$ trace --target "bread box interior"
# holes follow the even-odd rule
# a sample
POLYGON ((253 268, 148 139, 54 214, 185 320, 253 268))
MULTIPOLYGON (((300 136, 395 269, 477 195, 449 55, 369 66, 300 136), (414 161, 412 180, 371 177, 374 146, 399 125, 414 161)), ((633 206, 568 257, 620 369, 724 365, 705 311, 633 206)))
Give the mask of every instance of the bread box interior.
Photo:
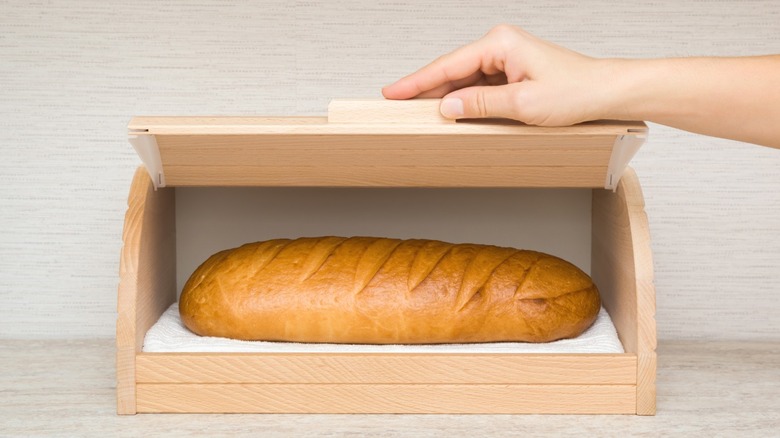
POLYGON ((327 117, 135 117, 130 123, 130 140, 144 163, 131 183, 120 264, 117 331, 117 408, 120 415, 151 412, 246 413, 557 413, 654 415, 655 411, 655 301, 649 232, 638 177, 627 164, 648 133, 642 122, 599 121, 563 128, 541 128, 500 120, 453 122, 439 117, 437 99, 410 101, 354 100, 332 101, 327 117), (428 352, 144 352, 144 337, 176 299, 191 271, 211 253, 251 241, 314 235, 366 235, 481 243, 539 250, 568 259, 593 277, 622 345, 623 353, 428 352))

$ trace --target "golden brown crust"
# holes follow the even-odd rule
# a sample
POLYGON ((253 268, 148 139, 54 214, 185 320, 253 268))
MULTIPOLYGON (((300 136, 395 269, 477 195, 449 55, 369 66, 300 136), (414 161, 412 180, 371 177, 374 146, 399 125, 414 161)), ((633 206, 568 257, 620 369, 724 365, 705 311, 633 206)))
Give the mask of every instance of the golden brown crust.
POLYGON ((577 336, 594 322, 600 308, 599 294, 590 277, 573 265, 559 258, 538 252, 478 244, 454 244, 431 240, 358 237, 319 237, 315 238, 283 239, 252 243, 214 254, 196 269, 184 287, 180 301, 180 312, 184 324, 195 334, 249 340, 348 343, 461 343, 511 341, 544 342, 577 336))

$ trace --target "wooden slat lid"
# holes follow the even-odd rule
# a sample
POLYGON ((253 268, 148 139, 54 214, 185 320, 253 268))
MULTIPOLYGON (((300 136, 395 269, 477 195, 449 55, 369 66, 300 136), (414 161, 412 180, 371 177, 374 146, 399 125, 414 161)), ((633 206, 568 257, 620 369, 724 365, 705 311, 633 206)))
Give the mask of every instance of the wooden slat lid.
POLYGON ((626 166, 646 137, 648 127, 642 122, 606 121, 589 122, 568 127, 536 127, 508 120, 472 120, 455 122, 439 115, 439 99, 396 101, 375 100, 333 100, 329 106, 328 117, 134 117, 129 124, 130 140, 149 172, 156 187, 171 186, 379 186, 456 187, 602 187, 613 190, 626 166))

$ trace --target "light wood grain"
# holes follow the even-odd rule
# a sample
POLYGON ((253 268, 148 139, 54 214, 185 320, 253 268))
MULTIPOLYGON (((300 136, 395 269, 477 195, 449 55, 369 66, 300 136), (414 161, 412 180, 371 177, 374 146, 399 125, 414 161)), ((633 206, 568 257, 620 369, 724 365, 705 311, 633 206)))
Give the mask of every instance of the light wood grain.
POLYGON ((604 190, 594 190, 592 200, 592 240, 591 275, 599 289, 604 307, 608 310, 626 352, 637 353, 637 314, 636 281, 632 240, 624 187, 621 182, 616 192, 604 190))
POLYGON ((341 385, 313 384, 302 385, 294 384, 138 384, 138 412, 189 412, 212 413, 230 412, 245 413, 506 413, 577 413, 626 414, 635 412, 635 387, 631 385, 484 385, 479 384, 459 385, 393 384, 379 385, 363 384, 341 385))
POLYGON ((367 124, 376 123, 413 124, 426 123, 450 124, 457 123, 452 119, 448 119, 442 116, 439 110, 441 99, 388 100, 380 99, 332 99, 328 106, 328 123, 339 123, 367 124))
POLYGON ((656 411, 656 358, 657 337, 655 316, 656 312, 656 293, 654 283, 654 267, 649 227, 647 216, 644 210, 644 199, 638 177, 633 169, 629 168, 621 181, 625 196, 629 216, 634 259, 637 301, 637 414, 642 415, 654 415, 656 411))
POLYGON ((182 166, 169 165, 165 167, 165 177, 168 184, 174 186, 270 186, 286 187, 307 186, 342 187, 555 187, 568 188, 583 187, 587 188, 603 186, 606 169, 598 167, 486 166, 390 166, 379 165, 354 167, 350 166, 331 166, 325 167, 303 166, 182 166))
POLYGON ((437 157, 436 164, 448 165, 457 164, 466 165, 473 164, 463 158, 470 155, 475 159, 489 160, 490 164, 527 165, 542 165, 554 163, 558 165, 586 165, 603 166, 609 161, 611 145, 606 143, 599 136, 565 137, 541 136, 537 135, 519 138, 512 136, 493 137, 489 143, 476 136, 445 136, 411 137, 385 136, 374 137, 365 135, 319 137, 315 138, 278 135, 266 136, 234 135, 174 135, 157 137, 162 161, 168 165, 237 165, 241 164, 264 165, 329 165, 416 164, 413 160, 404 160, 405 156, 414 159, 437 157), (322 162, 329 159, 340 159, 338 163, 322 162), (508 160, 505 164, 496 160, 503 156, 508 160))
POLYGON ((593 190, 593 226, 591 274, 601 293, 604 306, 609 312, 626 352, 636 353, 638 358, 637 379, 638 384, 637 413, 650 416, 655 413, 656 332, 655 321, 655 290, 653 284, 653 266, 647 218, 644 212, 644 202, 636 173, 628 167, 615 193, 604 190, 593 190))
POLYGON ((406 136, 402 135, 256 135, 156 135, 168 186, 233 185, 327 186, 436 186, 449 187, 466 186, 497 187, 602 187, 613 143, 598 135, 522 135, 481 136, 465 135, 406 136))
POLYGON ((375 134, 346 134, 308 135, 298 132, 277 134, 183 134, 157 135, 156 139, 165 163, 176 164, 192 163, 185 154, 207 155, 216 160, 246 156, 250 159, 257 155, 281 151, 311 151, 348 150, 363 153, 380 153, 386 150, 415 151, 427 150, 444 151, 480 151, 485 150, 550 152, 581 151, 601 154, 607 158, 614 144, 614 137, 609 143, 603 135, 592 134, 570 135, 514 134, 494 135, 486 139, 484 135, 465 134, 453 135, 437 134, 433 135, 375 134), (226 154, 227 158, 220 158, 219 153, 226 154))
POLYGON ((131 184, 123 234, 123 245, 120 257, 120 280, 118 289, 116 341, 117 349, 116 365, 117 369, 117 411, 121 414, 135 414, 135 355, 142 350, 145 333, 159 318, 162 313, 176 298, 175 271, 175 238, 174 189, 162 189, 155 191, 144 168, 138 168, 131 184))
POLYGON ((140 383, 377 383, 385 384, 396 383, 416 384, 421 383, 514 384, 606 384, 625 385, 636 384, 636 357, 631 354, 483 354, 477 355, 455 354, 231 354, 193 353, 142 353, 136 357, 136 380, 140 383))
POLYGON ((615 139, 622 136, 644 135, 648 128, 641 122, 598 121, 570 127, 549 128, 529 126, 510 120, 479 120, 454 123, 439 116, 437 100, 386 101, 370 100, 332 101, 327 120, 283 118, 219 117, 136 117, 128 124, 132 136, 153 135, 158 146, 167 185, 270 185, 269 176, 283 185, 322 186, 379 186, 408 185, 449 187, 466 185, 484 187, 603 187, 615 139), (400 175, 397 182, 388 181, 388 176, 400 175), (313 165, 316 169, 298 168, 313 165))
POLYGON ((234 153, 230 150, 222 150, 216 154, 212 149, 206 150, 197 148, 190 145, 175 151, 163 149, 163 154, 168 165, 202 165, 237 166, 248 165, 261 167, 298 166, 330 166, 349 167, 374 166, 380 163, 387 166, 440 166, 444 167, 457 166, 497 167, 510 166, 524 167, 547 166, 551 163, 564 163, 568 166, 603 167, 603 163, 609 159, 609 151, 580 148, 544 150, 530 150, 489 148, 477 149, 442 149, 414 148, 377 150, 373 148, 353 149, 335 147, 326 149, 264 149, 254 148, 242 153, 234 153))

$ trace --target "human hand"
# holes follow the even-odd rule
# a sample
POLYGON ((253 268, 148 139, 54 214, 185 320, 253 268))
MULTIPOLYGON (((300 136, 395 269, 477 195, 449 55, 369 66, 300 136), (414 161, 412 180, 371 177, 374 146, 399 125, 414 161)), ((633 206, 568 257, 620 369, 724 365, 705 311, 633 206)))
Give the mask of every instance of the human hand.
POLYGON ((495 117, 515 119, 529 124, 545 126, 563 126, 605 117, 610 104, 608 95, 601 85, 609 81, 608 76, 611 64, 604 60, 594 59, 537 38, 515 26, 499 25, 491 30, 482 38, 441 57, 419 70, 382 89, 385 98, 398 99, 443 97, 440 110, 444 116, 450 118, 474 118, 495 117))

